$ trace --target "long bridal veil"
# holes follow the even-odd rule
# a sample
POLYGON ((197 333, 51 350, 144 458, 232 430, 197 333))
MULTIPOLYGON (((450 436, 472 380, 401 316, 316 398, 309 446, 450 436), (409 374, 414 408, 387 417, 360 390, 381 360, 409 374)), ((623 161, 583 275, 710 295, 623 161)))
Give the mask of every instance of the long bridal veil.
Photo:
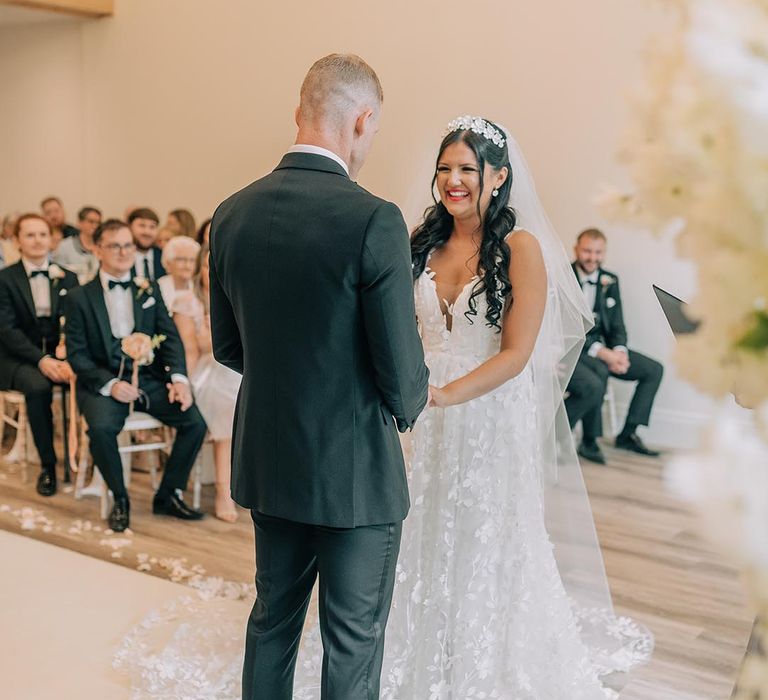
POLYGON ((583 346, 585 334, 593 324, 593 317, 568 260, 563 245, 549 219, 537 194, 532 176, 519 145, 505 128, 511 165, 512 185, 509 204, 517 214, 517 228, 533 233, 541 246, 548 277, 547 301, 541 328, 531 360, 537 401, 537 422, 546 521, 561 577, 581 624, 583 641, 590 649, 599 672, 604 675, 614 673, 609 684, 615 688, 623 683, 622 674, 632 666, 647 660, 654 648, 650 632, 628 619, 615 616, 601 552, 588 497, 564 405, 564 393, 583 346))

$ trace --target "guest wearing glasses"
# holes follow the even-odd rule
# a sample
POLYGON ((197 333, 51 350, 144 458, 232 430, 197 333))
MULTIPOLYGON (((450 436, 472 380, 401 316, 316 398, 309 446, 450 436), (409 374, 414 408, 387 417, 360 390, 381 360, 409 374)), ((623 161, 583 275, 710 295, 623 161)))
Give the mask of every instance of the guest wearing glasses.
POLYGON ((192 294, 194 276, 200 251, 200 245, 193 239, 183 236, 176 236, 168 241, 162 252, 161 261, 168 274, 160 278, 158 282, 166 307, 173 313, 175 306, 175 300, 177 296, 187 296, 192 294))
POLYGON ((79 233, 64 239, 52 255, 53 261, 62 266, 76 273, 81 284, 88 282, 97 274, 99 262, 93 252, 94 245, 93 238, 94 233, 101 223, 102 215, 99 209, 87 205, 78 212, 78 223, 79 233))
POLYGON ((187 505, 183 499, 189 475, 206 433, 206 424, 193 402, 182 343, 155 283, 145 278, 137 281, 132 272, 136 257, 136 246, 129 226, 120 220, 108 220, 94 233, 95 253, 101 264, 98 277, 69 295, 67 306, 67 344, 68 358, 77 377, 78 403, 87 423, 91 453, 114 497, 114 506, 108 518, 110 529, 123 532, 130 524, 130 503, 124 480, 117 439, 132 404, 176 430, 174 444, 152 504, 153 513, 191 520, 202 519, 203 514, 187 505), (122 342, 136 332, 162 339, 151 361, 138 369, 138 387, 131 382, 133 360, 122 351, 122 342))

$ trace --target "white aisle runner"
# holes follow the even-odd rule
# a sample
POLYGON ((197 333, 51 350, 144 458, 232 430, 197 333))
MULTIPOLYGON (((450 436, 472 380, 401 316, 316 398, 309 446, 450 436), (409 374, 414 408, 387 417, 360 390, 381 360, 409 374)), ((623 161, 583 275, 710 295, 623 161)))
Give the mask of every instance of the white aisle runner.
POLYGON ((62 698, 82 700, 126 700, 129 696, 128 679, 112 670, 112 657, 122 637, 150 611, 189 593, 188 587, 21 536, 0 531, 0 697, 10 700, 42 700, 50 698, 62 698))

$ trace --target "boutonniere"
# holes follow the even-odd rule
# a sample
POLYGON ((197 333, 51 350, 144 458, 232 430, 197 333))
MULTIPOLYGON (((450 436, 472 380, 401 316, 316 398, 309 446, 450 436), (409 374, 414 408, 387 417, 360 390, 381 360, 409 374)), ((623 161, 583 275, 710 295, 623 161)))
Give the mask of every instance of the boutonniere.
POLYGON ((54 264, 49 265, 48 272, 49 279, 53 281, 54 288, 56 286, 59 280, 65 278, 65 273, 63 269, 54 263, 54 264))
POLYGON ((152 292, 152 288, 150 282, 146 277, 137 276, 132 279, 134 284, 138 290, 136 295, 136 299, 139 299, 144 293, 151 294, 152 292))
POLYGON ((604 290, 605 289, 615 282, 615 278, 613 276, 606 274, 602 274, 600 277, 600 282, 604 290))

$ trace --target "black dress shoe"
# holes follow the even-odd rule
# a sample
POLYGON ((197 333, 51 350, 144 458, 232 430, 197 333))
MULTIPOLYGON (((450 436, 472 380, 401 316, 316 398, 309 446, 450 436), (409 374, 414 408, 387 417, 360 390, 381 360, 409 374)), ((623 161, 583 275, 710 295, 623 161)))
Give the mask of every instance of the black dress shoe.
POLYGON ((40 474, 38 478, 36 487, 37 493, 42 496, 49 497, 55 495, 57 488, 57 482, 55 472, 44 469, 40 474))
POLYGON ((108 519, 108 524, 111 530, 115 532, 122 532, 128 528, 130 524, 129 519, 130 507, 128 497, 115 498, 113 507, 108 519))
POLYGON ((656 457, 660 455, 659 451, 648 449, 637 434, 633 433, 627 436, 618 436, 615 444, 616 448, 627 450, 643 455, 652 457, 656 457))
POLYGON ((201 520, 204 516, 204 512, 191 508, 185 504, 181 497, 175 493, 168 496, 156 495, 153 500, 152 509, 154 514, 170 516, 185 520, 201 520))
POLYGON ((582 442, 577 451, 579 456, 589 461, 599 464, 605 464, 606 462, 605 458, 598 444, 594 440, 592 441, 582 442))

